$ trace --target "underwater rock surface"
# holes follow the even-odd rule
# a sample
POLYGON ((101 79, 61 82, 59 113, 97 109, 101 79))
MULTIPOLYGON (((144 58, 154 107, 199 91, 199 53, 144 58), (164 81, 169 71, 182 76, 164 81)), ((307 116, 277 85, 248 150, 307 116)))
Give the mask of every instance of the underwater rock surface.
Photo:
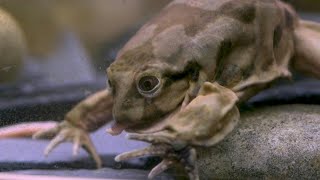
POLYGON ((320 106, 314 105, 281 105, 283 106, 266 107, 244 112, 241 113, 241 120, 237 128, 224 140, 211 148, 198 150, 199 160, 198 162, 201 179, 239 179, 256 178, 279 179, 287 178, 302 179, 320 179, 320 106))

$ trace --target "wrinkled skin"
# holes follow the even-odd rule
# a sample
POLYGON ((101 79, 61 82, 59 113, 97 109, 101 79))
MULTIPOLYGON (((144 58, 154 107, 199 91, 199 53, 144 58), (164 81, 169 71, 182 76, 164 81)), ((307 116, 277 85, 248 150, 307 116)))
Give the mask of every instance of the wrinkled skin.
POLYGON ((87 149, 101 166, 100 160, 88 138, 87 132, 95 130, 103 124, 111 121, 113 116, 115 120, 114 125, 106 131, 113 135, 118 135, 124 130, 135 134, 129 134, 130 139, 150 142, 151 146, 144 149, 122 154, 116 157, 116 161, 147 155, 154 155, 163 157, 163 161, 150 172, 149 178, 153 177, 174 165, 178 164, 184 166, 191 179, 198 179, 195 147, 205 147, 212 146, 220 141, 233 130, 239 119, 238 104, 246 100, 269 86, 275 80, 281 78, 291 78, 291 68, 309 75, 320 78, 320 25, 315 23, 300 20, 295 13, 288 5, 276 0, 175 0, 170 4, 157 16, 144 26, 140 30, 125 46, 119 53, 116 60, 107 70, 110 89, 102 91, 78 104, 73 110, 68 113, 64 122, 53 130, 39 132, 35 137, 58 134, 47 148, 46 152, 50 152, 56 145, 68 139, 75 142, 74 152, 81 145, 87 149))

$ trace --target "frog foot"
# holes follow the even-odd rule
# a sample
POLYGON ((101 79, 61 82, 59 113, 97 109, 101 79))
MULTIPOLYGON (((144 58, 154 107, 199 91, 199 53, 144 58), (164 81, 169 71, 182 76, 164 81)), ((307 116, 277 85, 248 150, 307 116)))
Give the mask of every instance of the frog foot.
POLYGON ((179 165, 183 167, 188 174, 190 180, 199 180, 198 169, 196 163, 197 158, 196 151, 193 147, 185 145, 181 143, 176 142, 169 136, 153 134, 128 134, 128 139, 143 141, 153 144, 145 148, 124 153, 116 156, 115 161, 119 162, 122 161, 133 158, 145 156, 159 156, 164 159, 155 167, 151 171, 148 176, 149 179, 153 179, 156 176, 173 166, 179 165))
POLYGON ((81 145, 91 156, 92 156, 96 164, 97 168, 101 168, 102 166, 102 162, 92 142, 88 133, 84 130, 75 126, 70 123, 66 121, 62 122, 56 126, 48 130, 44 130, 37 133, 33 135, 33 139, 48 138, 54 137, 46 148, 44 152, 45 156, 49 156, 47 155, 56 147, 60 144, 66 141, 70 141, 73 142, 73 154, 75 157, 78 153, 81 145))

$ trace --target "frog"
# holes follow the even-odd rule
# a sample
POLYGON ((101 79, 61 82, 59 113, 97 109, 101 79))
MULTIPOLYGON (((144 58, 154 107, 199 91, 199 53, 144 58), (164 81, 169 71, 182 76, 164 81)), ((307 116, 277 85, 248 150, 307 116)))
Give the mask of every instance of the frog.
POLYGON ((161 162, 153 168, 148 176, 151 179, 168 169, 175 166, 183 167, 189 179, 195 180, 199 179, 197 163, 197 148, 209 148, 222 141, 238 125, 240 117, 239 105, 258 93, 268 88, 278 79, 291 79, 293 70, 320 79, 320 24, 300 19, 292 7, 284 2, 277 0, 173 0, 156 16, 144 25, 126 44, 118 53, 116 59, 107 69, 108 87, 87 98, 75 106, 71 111, 66 114, 64 121, 49 129, 42 130, 34 134, 33 138, 54 137, 45 150, 46 156, 58 145, 65 141, 73 142, 73 153, 76 154, 82 146, 95 160, 97 167, 101 167, 101 161, 88 134, 107 123, 114 123, 106 131, 110 134, 115 136, 120 134, 124 131, 128 132, 127 139, 142 141, 151 144, 145 148, 123 153, 115 157, 116 162, 143 156, 158 156, 162 158, 161 162))

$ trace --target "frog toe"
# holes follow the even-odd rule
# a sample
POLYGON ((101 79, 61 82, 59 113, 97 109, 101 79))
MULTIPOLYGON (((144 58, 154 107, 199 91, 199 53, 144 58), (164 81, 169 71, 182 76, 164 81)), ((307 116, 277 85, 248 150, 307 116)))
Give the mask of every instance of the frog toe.
POLYGON ((182 149, 177 151, 172 147, 168 150, 164 156, 162 156, 163 158, 162 162, 152 169, 148 176, 149 179, 151 179, 168 169, 173 166, 182 166, 183 168, 186 172, 187 173, 190 180, 199 180, 198 169, 196 163, 197 158, 196 151, 195 149, 189 146, 186 146, 186 147, 182 149))
POLYGON ((151 171, 148 176, 148 179, 152 179, 163 172, 170 168, 170 167, 176 163, 176 162, 172 160, 164 159, 164 160, 151 170, 151 171))
POLYGON ((155 144, 148 147, 141 149, 129 152, 124 153, 116 156, 115 161, 119 162, 133 158, 141 157, 146 156, 158 156, 163 158, 162 162, 152 169, 148 176, 149 180, 160 174, 168 169, 173 166, 182 166, 188 175, 191 180, 199 180, 198 173, 198 169, 196 163, 196 150, 190 146, 186 146, 178 150, 174 146, 166 144, 155 144))
POLYGON ((169 146, 165 145, 151 145, 151 146, 141 149, 132 151, 130 152, 123 153, 115 157, 115 161, 119 162, 122 161, 127 160, 133 158, 141 157, 146 156, 164 156, 170 148, 169 146))
POLYGON ((165 144, 173 144, 171 143, 175 140, 174 139, 170 134, 162 132, 157 132, 159 133, 147 134, 140 134, 132 133, 127 135, 126 137, 131 140, 143 141, 146 142, 154 144, 164 143, 165 144))

